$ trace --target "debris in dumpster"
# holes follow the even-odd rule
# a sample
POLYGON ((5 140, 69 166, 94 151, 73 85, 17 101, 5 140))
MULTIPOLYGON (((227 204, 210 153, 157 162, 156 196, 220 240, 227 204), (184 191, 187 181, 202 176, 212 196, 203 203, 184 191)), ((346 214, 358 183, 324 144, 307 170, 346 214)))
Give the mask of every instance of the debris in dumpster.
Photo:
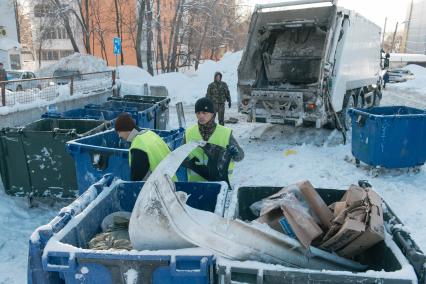
POLYGON ((89 241, 88 245, 90 249, 101 250, 131 250, 132 248, 130 241, 128 230, 130 216, 130 212, 119 211, 111 214, 105 217, 101 225, 103 232, 98 234, 93 238, 89 241))
POLYGON ((284 188, 277 193, 254 203, 250 207, 251 211, 258 217, 255 221, 266 224, 273 229, 281 233, 291 236, 289 229, 293 232, 298 240, 306 247, 312 243, 325 250, 335 252, 341 256, 350 258, 359 254, 384 239, 383 214, 380 197, 370 188, 363 188, 353 185, 346 191, 341 201, 336 202, 327 207, 325 203, 308 180, 284 188), (286 223, 282 223, 284 217, 290 227, 285 227, 286 223))
POLYGON ((279 221, 285 216, 291 229, 294 233, 299 241, 307 248, 313 240, 322 235, 323 231, 319 225, 322 225, 325 229, 330 225, 330 221, 333 216, 331 211, 320 197, 311 184, 307 180, 284 188, 277 193, 260 201, 254 203, 249 207, 255 215, 260 217, 254 221, 261 223, 266 223, 272 228, 282 233, 286 233, 279 221))
POLYGON ((353 185, 352 184, 342 198, 342 201, 334 203, 330 206, 334 211, 334 218, 330 229, 323 238, 323 242, 320 247, 327 250, 336 251, 337 254, 344 257, 352 257, 357 255, 384 239, 384 227, 382 201, 379 195, 370 188, 364 188, 353 185))
POLYGON ((192 142, 181 146, 168 155, 157 167, 145 183, 137 199, 131 215, 129 227, 130 238, 134 249, 140 250, 148 245, 158 249, 177 241, 207 249, 220 256, 235 260, 253 260, 299 268, 337 270, 363 271, 368 267, 357 262, 340 257, 314 247, 309 247, 309 254, 304 246, 296 240, 267 227, 246 223, 241 220, 227 219, 214 213, 193 208, 184 203, 177 194, 175 186, 171 179, 183 161, 195 148, 204 145, 199 142, 192 142), (160 228, 167 234, 148 234, 144 233, 153 229, 154 224, 156 231, 160 228), (157 204, 155 210, 151 210, 151 204, 157 204))
POLYGON ((331 225, 331 221, 333 218, 333 214, 326 204, 319 195, 313 186, 309 181, 304 181, 297 184, 305 199, 320 220, 322 224, 325 228, 329 228, 331 225))

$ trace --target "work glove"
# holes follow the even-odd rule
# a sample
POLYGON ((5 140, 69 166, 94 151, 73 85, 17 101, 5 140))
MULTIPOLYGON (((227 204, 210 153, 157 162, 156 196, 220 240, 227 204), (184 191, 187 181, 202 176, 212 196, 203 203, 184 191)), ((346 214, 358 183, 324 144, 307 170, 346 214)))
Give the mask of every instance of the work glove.
POLYGON ((231 157, 233 160, 239 153, 239 152, 238 148, 234 145, 229 145, 226 147, 226 151, 230 158, 231 157))
POLYGON ((230 109, 231 107, 231 101, 228 101, 228 105, 230 109))

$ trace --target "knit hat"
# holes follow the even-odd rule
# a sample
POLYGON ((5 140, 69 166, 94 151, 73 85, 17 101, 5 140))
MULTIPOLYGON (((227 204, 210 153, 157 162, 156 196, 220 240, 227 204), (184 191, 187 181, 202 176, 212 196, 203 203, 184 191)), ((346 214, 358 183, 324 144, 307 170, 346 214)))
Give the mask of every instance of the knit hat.
POLYGON ((196 103, 195 104, 195 113, 200 112, 204 112, 215 113, 214 110, 213 102, 208 98, 207 97, 203 97, 203 98, 198 99, 196 103))
POLYGON ((136 124, 131 115, 128 113, 122 112, 124 113, 120 113, 115 122, 115 130, 118 131, 131 131, 136 128, 136 124))

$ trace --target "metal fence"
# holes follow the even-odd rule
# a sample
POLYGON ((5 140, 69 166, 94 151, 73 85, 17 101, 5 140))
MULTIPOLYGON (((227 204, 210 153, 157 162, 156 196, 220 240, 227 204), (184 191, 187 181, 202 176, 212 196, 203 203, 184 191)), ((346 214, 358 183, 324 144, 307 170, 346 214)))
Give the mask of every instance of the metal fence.
POLYGON ((44 78, 29 79, 6 81, 0 81, 1 97, 1 106, 13 106, 17 104, 29 104, 39 100, 51 101, 60 96, 70 96, 81 93, 85 94, 98 92, 110 89, 115 85, 115 70, 98 72, 80 74, 68 76, 44 78))

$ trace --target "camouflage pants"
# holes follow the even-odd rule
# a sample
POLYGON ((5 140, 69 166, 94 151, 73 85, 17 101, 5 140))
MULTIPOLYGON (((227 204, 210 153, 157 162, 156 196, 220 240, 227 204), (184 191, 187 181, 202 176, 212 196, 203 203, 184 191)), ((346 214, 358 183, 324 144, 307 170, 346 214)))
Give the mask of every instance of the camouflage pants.
POLYGON ((224 121, 225 105, 224 103, 214 103, 214 108, 216 116, 218 117, 218 121, 220 125, 224 125, 224 121))

